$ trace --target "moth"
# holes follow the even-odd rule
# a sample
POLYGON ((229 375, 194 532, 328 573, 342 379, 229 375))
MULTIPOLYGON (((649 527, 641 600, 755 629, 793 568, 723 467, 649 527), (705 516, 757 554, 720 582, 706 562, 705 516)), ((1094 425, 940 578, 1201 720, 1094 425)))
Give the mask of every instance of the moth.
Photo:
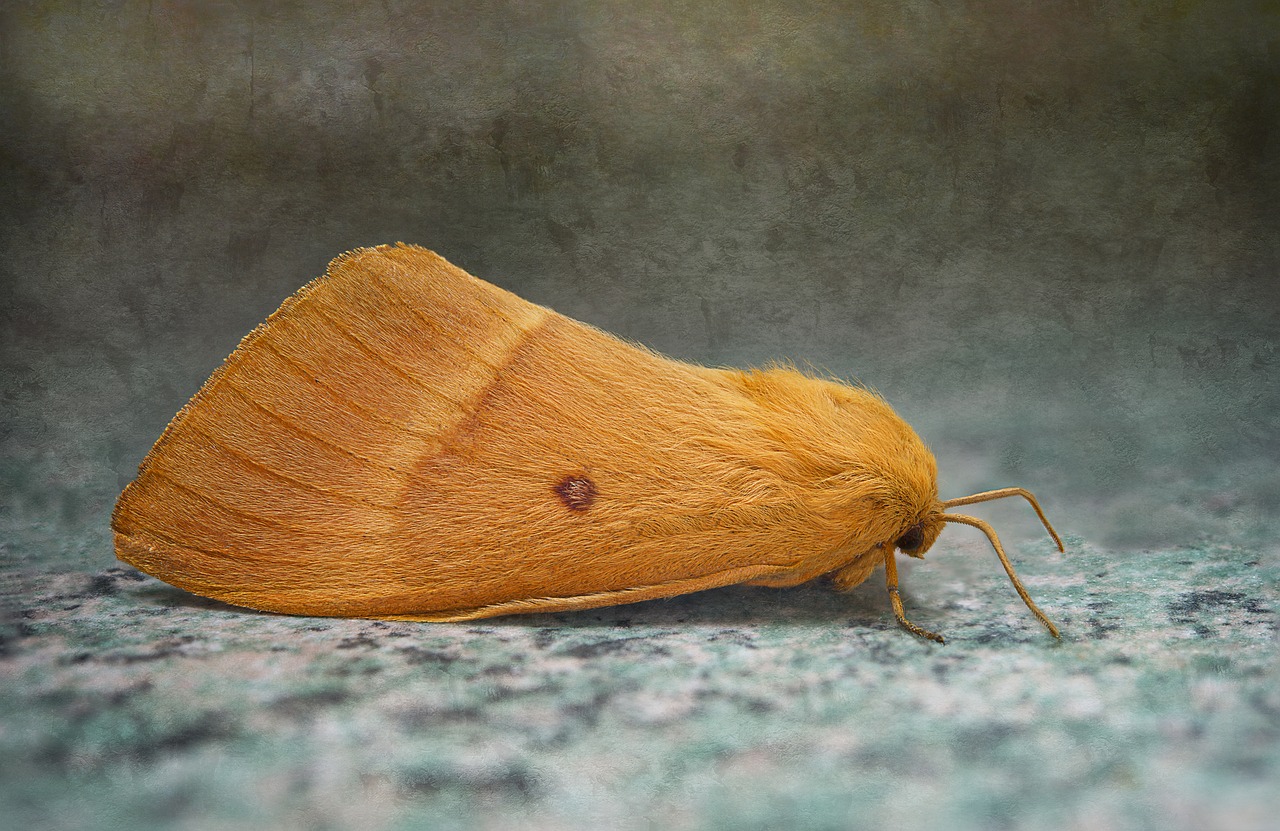
POLYGON ((403 244, 360 249, 340 256, 246 337, 167 426, 116 503, 111 522, 118 558, 183 590, 240 606, 280 613, 425 621, 458 621, 519 613, 573 610, 648 600, 734 584, 790 587, 827 574, 838 589, 854 588, 882 566, 897 622, 919 637, 944 640, 907 620, 899 594, 896 553, 922 558, 947 522, 973 526, 986 534, 1020 597, 1056 638, 1059 631, 1027 595, 991 525, 950 509, 1013 495, 1027 499, 1061 550, 1062 544, 1031 492, 1013 487, 944 501, 937 497, 936 460, 915 432, 874 392, 779 365, 754 370, 713 369, 672 360, 478 280, 427 249, 403 244))

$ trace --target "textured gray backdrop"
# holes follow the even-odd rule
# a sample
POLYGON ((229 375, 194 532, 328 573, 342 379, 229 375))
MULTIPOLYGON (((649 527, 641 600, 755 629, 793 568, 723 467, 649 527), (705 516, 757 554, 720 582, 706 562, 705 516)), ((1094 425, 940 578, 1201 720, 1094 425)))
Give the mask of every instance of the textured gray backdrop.
MULTIPOLYGON (((1274 3, 988 3, 536 3, 157 3, 6 3, 3 10, 3 320, 5 522, 97 529, 99 543, 110 504, 166 421, 253 325, 345 248, 390 241, 417 242, 524 296, 686 360, 739 366, 786 356, 862 380, 883 392, 939 452, 945 494, 1016 483, 1039 491, 1064 529, 1137 547, 1263 529, 1279 505, 1280 117, 1280 21, 1274 3)), ((1003 521, 1031 533, 1019 509, 1003 521)), ((98 545, 74 559, 101 559, 98 545)))
POLYGON ((616 827, 847 828, 855 817, 882 827, 1260 829, 1274 823, 1280 730, 1274 613, 1280 491, 1280 5, 1270 2, 654 2, 230 2, 177 0, 4 3, 0 5, 0 670, 0 794, 29 828, 403 827, 479 805, 469 827, 616 827), (685 360, 738 366, 789 357, 876 386, 937 450, 944 496, 1017 483, 1038 492, 1072 550, 1054 558, 1024 504, 984 506, 1068 640, 1055 650, 1028 620, 982 545, 953 528, 906 583, 917 622, 958 635, 945 649, 917 644, 889 624, 882 586, 841 598, 811 587, 784 594, 741 590, 588 614, 440 628, 256 616, 194 599, 112 566, 108 511, 169 418, 250 329, 344 249, 400 240, 422 244, 512 291, 685 360))

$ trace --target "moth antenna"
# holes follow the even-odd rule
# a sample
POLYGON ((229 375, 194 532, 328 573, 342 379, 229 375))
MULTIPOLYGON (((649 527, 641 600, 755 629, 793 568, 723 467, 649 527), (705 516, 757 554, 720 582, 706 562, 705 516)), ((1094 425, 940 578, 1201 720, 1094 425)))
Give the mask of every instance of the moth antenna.
POLYGON ((945 501, 941 503, 944 510, 955 507, 994 500, 1011 496, 1021 496, 1028 500, 1046 529, 1055 542, 1060 552, 1066 552, 1061 539, 1050 523, 1033 494, 1025 489, 1018 487, 1011 487, 974 494, 945 501))
POLYGON ((901 626, 916 635, 941 643, 945 643, 945 639, 941 635, 922 628, 906 619, 898 588, 898 576, 896 567, 895 550, 892 546, 884 546, 887 587, 894 613, 901 626))
MULTIPOLYGON (((1060 631, 1035 604, 1023 586, 1006 555, 995 531, 989 524, 982 520, 971 516, 954 514, 941 514, 943 521, 969 525, 983 531, 989 539, 1017 592, 1027 606, 1047 628, 1055 638, 1061 639, 1060 631)), ((1008 489, 1012 491, 1017 491, 1022 489, 1008 489)), ((974 497, 966 497, 963 499, 974 499, 974 497)), ((1023 494, 1030 496, 1024 490, 1023 494)))

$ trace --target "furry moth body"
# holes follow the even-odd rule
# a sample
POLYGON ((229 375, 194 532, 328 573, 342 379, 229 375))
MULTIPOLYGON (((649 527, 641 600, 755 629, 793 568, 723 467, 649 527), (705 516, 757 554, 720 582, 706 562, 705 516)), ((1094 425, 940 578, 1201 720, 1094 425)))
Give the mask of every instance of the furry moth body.
POLYGON ((400 245, 357 250, 338 258, 248 336, 169 424, 118 501, 111 521, 119 558, 182 589, 237 605, 282 613, 446 621, 627 603, 733 584, 792 586, 828 574, 839 588, 852 588, 883 564, 896 617, 914 634, 942 639, 906 621, 898 595, 895 551, 922 557, 948 521, 974 525, 987 533, 1022 598, 1056 636, 1057 631, 1025 594, 992 529, 980 520, 944 512, 952 506, 1017 494, 1027 497, 1048 527, 1033 496, 1017 488, 939 502, 934 458, 915 433, 883 400, 868 391, 783 368, 748 371, 713 369, 673 361, 522 299, 462 271, 427 249, 400 245))

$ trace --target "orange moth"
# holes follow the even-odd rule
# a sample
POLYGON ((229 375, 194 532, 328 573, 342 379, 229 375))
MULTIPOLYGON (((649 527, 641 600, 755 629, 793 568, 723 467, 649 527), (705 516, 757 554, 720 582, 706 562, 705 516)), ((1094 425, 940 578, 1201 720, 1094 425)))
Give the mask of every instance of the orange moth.
POLYGON ((427 249, 400 244, 347 252, 248 335, 166 428, 115 505, 112 525, 118 558, 181 589, 237 605, 287 614, 446 621, 623 604, 735 584, 789 587, 826 574, 840 590, 855 587, 883 564, 894 615, 919 637, 943 639, 907 621, 897 589, 896 552, 922 558, 947 522, 972 525, 987 534, 1020 597, 1055 637, 1059 632, 1025 592, 991 526, 950 508, 1012 495, 1026 497, 1058 545, 1062 545, 1031 493, 1015 487, 944 501, 937 499, 936 460, 915 433, 880 397, 867 390, 777 366, 759 370, 712 369, 675 361, 534 304, 468 274, 427 249))

